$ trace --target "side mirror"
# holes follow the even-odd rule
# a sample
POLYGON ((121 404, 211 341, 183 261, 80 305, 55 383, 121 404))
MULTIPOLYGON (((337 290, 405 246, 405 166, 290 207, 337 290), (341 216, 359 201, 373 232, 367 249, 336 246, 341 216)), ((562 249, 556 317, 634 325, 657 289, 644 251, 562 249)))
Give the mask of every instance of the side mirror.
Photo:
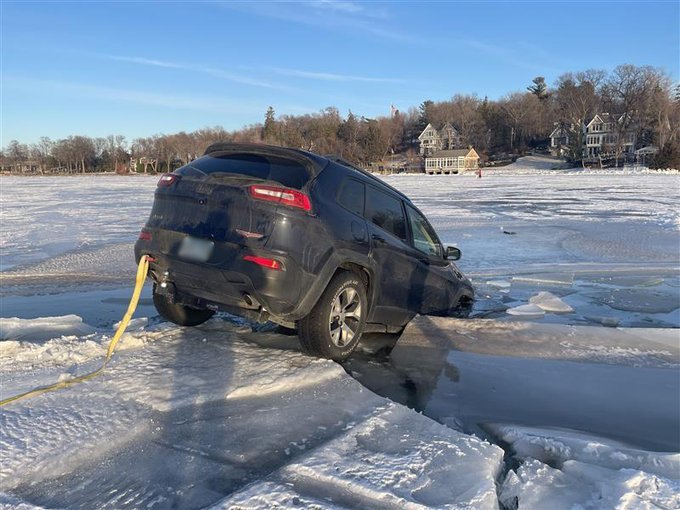
POLYGON ((446 248, 445 259, 447 260, 451 260, 455 261, 460 259, 462 255, 461 251, 457 248, 452 246, 447 246, 446 248))

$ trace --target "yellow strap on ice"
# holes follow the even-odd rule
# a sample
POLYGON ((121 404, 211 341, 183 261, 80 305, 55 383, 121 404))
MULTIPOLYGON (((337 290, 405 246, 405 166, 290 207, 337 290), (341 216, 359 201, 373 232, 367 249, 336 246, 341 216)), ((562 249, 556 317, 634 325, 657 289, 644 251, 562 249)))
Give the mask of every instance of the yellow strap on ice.
POLYGON ((125 331, 136 309, 147 274, 149 265, 149 256, 143 255, 138 266, 134 290, 126 312, 108 346, 106 356, 100 368, 92 372, 76 377, 58 382, 51 385, 36 388, 18 395, 4 399, 0 401, 0 407, 19 400, 70 386, 93 378, 101 374, 106 367, 122 335, 125 331))

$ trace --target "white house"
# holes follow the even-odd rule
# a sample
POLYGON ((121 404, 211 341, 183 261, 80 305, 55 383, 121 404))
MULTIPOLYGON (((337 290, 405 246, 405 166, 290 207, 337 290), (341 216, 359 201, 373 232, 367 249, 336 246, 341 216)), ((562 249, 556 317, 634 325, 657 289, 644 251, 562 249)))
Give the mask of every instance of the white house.
POLYGON ((436 129, 432 124, 428 124, 418 138, 420 142, 419 153, 423 156, 428 156, 437 151, 455 149, 461 145, 461 138, 456 129, 447 121, 440 129, 436 129))
POLYGON ((593 157, 603 155, 610 155, 617 152, 630 155, 634 154, 636 141, 636 134, 634 130, 630 128, 622 130, 621 127, 628 117, 624 114, 616 118, 607 113, 601 113, 596 115, 590 122, 586 124, 584 131, 585 142, 583 155, 586 157, 593 157))

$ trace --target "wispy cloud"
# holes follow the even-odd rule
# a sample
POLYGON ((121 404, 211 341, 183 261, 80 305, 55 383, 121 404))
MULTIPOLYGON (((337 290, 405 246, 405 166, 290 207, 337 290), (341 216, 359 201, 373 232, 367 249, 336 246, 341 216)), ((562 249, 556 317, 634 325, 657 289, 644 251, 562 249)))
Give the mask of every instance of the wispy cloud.
POLYGON ((277 2, 237 2, 220 4, 228 8, 236 9, 263 17, 267 17, 294 23, 324 28, 349 34, 353 33, 372 36, 393 41, 414 43, 420 40, 402 29, 396 28, 389 23, 389 13, 384 9, 376 9, 374 4, 361 4, 354 2, 339 0, 309 0, 302 2, 283 1, 277 2))
POLYGON ((453 44, 462 45, 482 53, 494 59, 510 65, 538 72, 554 71, 552 66, 544 64, 546 58, 538 51, 529 51, 528 47, 524 45, 515 48, 493 44, 475 39, 466 38, 453 41, 453 44))
POLYGON ((178 69, 210 75, 214 77, 237 83, 271 89, 287 90, 289 88, 279 84, 276 84, 261 80, 242 74, 230 72, 219 68, 159 60, 136 56, 126 56, 95 53, 88 53, 88 55, 98 58, 155 67, 174 69, 178 69))
POLYGON ((229 114, 250 114, 262 111, 263 105, 249 105, 240 100, 229 101, 222 97, 217 97, 169 94, 117 88, 89 84, 17 77, 5 76, 2 83, 7 87, 35 90, 37 94, 47 91, 51 94, 57 93, 78 98, 85 97, 171 109, 218 112, 229 114))
POLYGON ((316 72, 293 69, 279 68, 268 68, 274 72, 285 76, 305 78, 317 80, 337 82, 353 82, 376 83, 404 83, 404 80, 395 78, 370 77, 323 72, 316 72))

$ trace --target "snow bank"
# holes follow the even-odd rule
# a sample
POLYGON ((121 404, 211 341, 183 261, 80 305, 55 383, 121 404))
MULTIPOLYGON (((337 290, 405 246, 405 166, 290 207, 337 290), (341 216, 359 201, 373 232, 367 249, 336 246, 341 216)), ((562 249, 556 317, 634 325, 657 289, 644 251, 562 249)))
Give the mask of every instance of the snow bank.
POLYGON ((453 431, 401 406, 390 404, 376 410, 375 414, 338 437, 282 468, 266 479, 249 486, 217 504, 212 508, 288 508, 301 505, 328 508, 396 508, 412 509, 433 508, 456 508, 497 509, 497 500, 494 480, 502 463, 503 450, 477 438, 453 431))

